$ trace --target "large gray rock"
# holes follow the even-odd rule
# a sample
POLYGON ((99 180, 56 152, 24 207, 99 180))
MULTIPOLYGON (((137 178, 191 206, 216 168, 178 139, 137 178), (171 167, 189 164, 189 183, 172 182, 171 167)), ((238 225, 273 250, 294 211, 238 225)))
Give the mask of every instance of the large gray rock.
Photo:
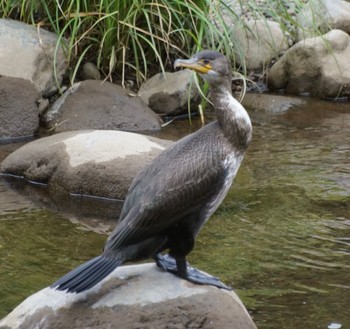
POLYGON ((172 72, 158 73, 142 85, 139 90, 138 95, 152 110, 160 114, 166 114, 176 113, 177 111, 187 109, 188 102, 194 100, 199 95, 197 86, 196 86, 193 73, 191 70, 182 70, 177 72, 171 73, 172 72))
POLYGON ((0 322, 0 329, 29 329, 46 328, 65 329, 69 328, 82 329, 90 328, 129 329, 183 329, 187 328, 196 329, 257 329, 236 293, 209 286, 200 286, 191 284, 157 268, 154 264, 142 264, 144 265, 125 266, 118 268, 109 276, 93 288, 85 292, 77 294, 68 294, 64 292, 46 288, 29 297, 0 322))
POLYGON ((38 92, 30 81, 18 78, 0 77, 0 140, 13 138, 33 136, 39 125, 39 115, 37 102, 40 97, 38 92))
POLYGON ((18 149, 7 157, 0 165, 0 173, 15 175, 23 177, 31 181, 47 184, 52 189, 70 193, 113 198, 124 199, 132 179, 150 161, 173 142, 137 134, 118 131, 75 131, 58 134, 31 142, 18 149))
POLYGON ((284 54, 272 67, 268 75, 268 88, 276 90, 284 89, 288 94, 307 94, 324 98, 346 97, 350 95, 350 38, 348 34, 340 30, 333 30, 328 33, 320 37, 306 39, 297 43, 284 54))
POLYGON ((6 19, 0 19, 0 75, 2 76, 22 78, 31 81, 41 94, 48 94, 58 89, 56 79, 60 83, 67 68, 66 58, 62 48, 58 46, 56 56, 55 54, 56 46, 58 39, 56 35, 43 29, 17 21, 6 19), (56 78, 54 71, 54 64, 56 66, 56 78))
POLYGON ((317 36, 320 30, 325 33, 332 29, 339 29, 350 34, 350 3, 342 0, 318 0, 317 4, 311 1, 305 5, 297 16, 296 21, 300 27, 298 30, 298 36, 299 40, 310 37, 317 36))
POLYGON ((244 55, 244 60, 237 57, 237 61, 241 64, 245 62, 247 69, 256 70, 260 70, 268 66, 270 62, 280 54, 289 48, 288 39, 280 27, 278 23, 266 20, 252 20, 245 23, 245 29, 240 26, 234 27, 232 35, 234 39, 237 43, 240 50, 244 55))
POLYGON ((60 132, 84 129, 117 129, 129 131, 151 131, 160 130, 161 124, 160 118, 138 97, 132 96, 124 89, 120 86, 107 82, 103 82, 95 80, 87 80, 75 84, 58 99, 56 101, 48 112, 44 115, 42 119, 49 129, 60 132))

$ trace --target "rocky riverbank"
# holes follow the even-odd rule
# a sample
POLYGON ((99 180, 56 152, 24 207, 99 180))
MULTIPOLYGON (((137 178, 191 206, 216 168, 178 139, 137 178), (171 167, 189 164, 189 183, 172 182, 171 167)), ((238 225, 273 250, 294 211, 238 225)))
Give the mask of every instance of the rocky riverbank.
MULTIPOLYGON (((59 132, 83 129, 118 129, 130 131, 149 132, 160 129, 162 122, 161 117, 183 110, 187 107, 189 97, 195 104, 198 100, 198 94, 191 74, 182 72, 159 74, 145 83, 136 94, 100 80, 102 75, 92 63, 86 63, 82 67, 81 77, 88 80, 77 84, 69 88, 63 85, 63 78, 67 71, 67 62, 62 48, 55 49, 58 39, 53 33, 16 21, 0 18, 0 50, 2 57, 0 64, 0 92, 2 96, 0 100, 0 140, 34 135, 39 130, 39 125, 47 130, 59 132), (65 93, 54 102, 58 88, 65 93)), ((288 2, 286 9, 299 28, 292 27, 288 30, 267 13, 264 1, 260 1, 255 9, 232 0, 221 12, 230 31, 233 46, 239 49, 245 58, 236 57, 236 63, 245 67, 247 72, 264 77, 269 90, 296 95, 308 95, 326 99, 348 98, 350 91, 350 67, 348 61, 350 50, 350 3, 342 0, 320 0, 316 8, 309 2, 298 8, 288 2), (232 17, 233 13, 242 17, 243 26, 235 26, 232 17)))

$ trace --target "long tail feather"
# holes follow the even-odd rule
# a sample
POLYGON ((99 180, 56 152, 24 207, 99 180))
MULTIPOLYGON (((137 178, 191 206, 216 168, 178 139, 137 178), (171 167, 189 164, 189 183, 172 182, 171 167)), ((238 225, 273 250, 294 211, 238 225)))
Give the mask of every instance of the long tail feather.
POLYGON ((65 275, 53 284, 50 286, 53 288, 64 291, 67 290, 67 292, 74 292, 78 293, 89 289, 98 283, 102 280, 113 271, 117 267, 122 264, 122 260, 116 259, 109 259, 102 256, 98 256, 79 266, 70 272, 65 275))

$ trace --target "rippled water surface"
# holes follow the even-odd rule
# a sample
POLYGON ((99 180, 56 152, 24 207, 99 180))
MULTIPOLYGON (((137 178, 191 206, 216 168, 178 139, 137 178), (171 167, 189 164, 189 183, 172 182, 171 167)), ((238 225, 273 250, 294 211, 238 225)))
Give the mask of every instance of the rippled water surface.
MULTIPOLYGON (((307 106, 276 114, 249 109, 254 127, 254 139, 240 170, 234 186, 222 205, 200 234, 195 249, 190 256, 191 264, 218 276, 233 286, 249 310, 258 327, 269 329, 325 328, 332 323, 340 323, 343 329, 350 329, 350 104, 310 101, 307 106)), ((105 235, 95 233, 85 227, 102 227, 101 217, 111 219, 111 214, 117 207, 114 202, 106 201, 99 206, 97 201, 73 197, 58 201, 50 196, 43 187, 21 186, 0 178, 0 318, 5 315, 28 295, 46 286, 70 269, 100 252, 105 240, 105 235), (83 205, 93 203, 93 212, 83 205)), ((188 132, 188 124, 183 122, 168 126, 162 135, 172 139, 188 132)), ((2 158, 16 146, 0 146, 0 154, 2 158)))

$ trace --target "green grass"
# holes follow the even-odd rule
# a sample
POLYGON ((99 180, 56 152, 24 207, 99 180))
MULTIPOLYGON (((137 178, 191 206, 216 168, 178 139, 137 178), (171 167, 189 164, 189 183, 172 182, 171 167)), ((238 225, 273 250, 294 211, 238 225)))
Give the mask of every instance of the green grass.
MULTIPOLYGON (((236 41, 235 36, 231 35, 222 14, 230 16, 235 25, 242 29, 247 28, 237 11, 226 5, 224 0, 140 0, 136 1, 124 0, 115 1, 109 0, 67 0, 63 1, 53 0, 0 0, 0 17, 7 17, 16 19, 45 28, 58 34, 61 46, 65 47, 70 68, 70 82, 74 82, 80 65, 87 61, 95 62, 106 78, 112 81, 119 81, 123 85, 127 79, 136 80, 138 85, 154 73, 170 69, 175 57, 186 57, 203 48, 217 49, 229 56, 235 67, 238 57, 241 67, 237 68, 245 75, 246 71, 243 52, 236 41)), ((298 24, 286 8, 286 4, 294 3, 296 13, 304 4, 303 0, 288 1, 284 0, 267 0, 262 4, 256 0, 239 0, 240 7, 248 10, 253 18, 271 19, 278 22, 284 30, 294 36, 298 24)), ((308 0, 316 4, 320 0, 308 0)))
POLYGON ((77 67, 82 63, 89 60, 95 62, 100 70, 110 79, 114 73, 124 83, 125 79, 129 77, 134 78, 139 83, 146 79, 150 74, 170 66, 175 56, 186 56, 204 47, 209 48, 223 47, 216 41, 221 39, 219 30, 208 16, 210 10, 215 17, 215 8, 208 8, 208 2, 204 0, 191 1, 167 0, 142 0, 136 1, 122 0, 118 1, 102 0, 98 1, 76 0, 61 1, 53 0, 24 0, 12 1, 0 0, 0 12, 2 17, 10 17, 29 23, 41 26, 55 32, 61 40, 68 39, 65 45, 72 74, 71 79, 73 81, 77 72, 77 67), (205 41, 203 34, 208 31, 205 41))

